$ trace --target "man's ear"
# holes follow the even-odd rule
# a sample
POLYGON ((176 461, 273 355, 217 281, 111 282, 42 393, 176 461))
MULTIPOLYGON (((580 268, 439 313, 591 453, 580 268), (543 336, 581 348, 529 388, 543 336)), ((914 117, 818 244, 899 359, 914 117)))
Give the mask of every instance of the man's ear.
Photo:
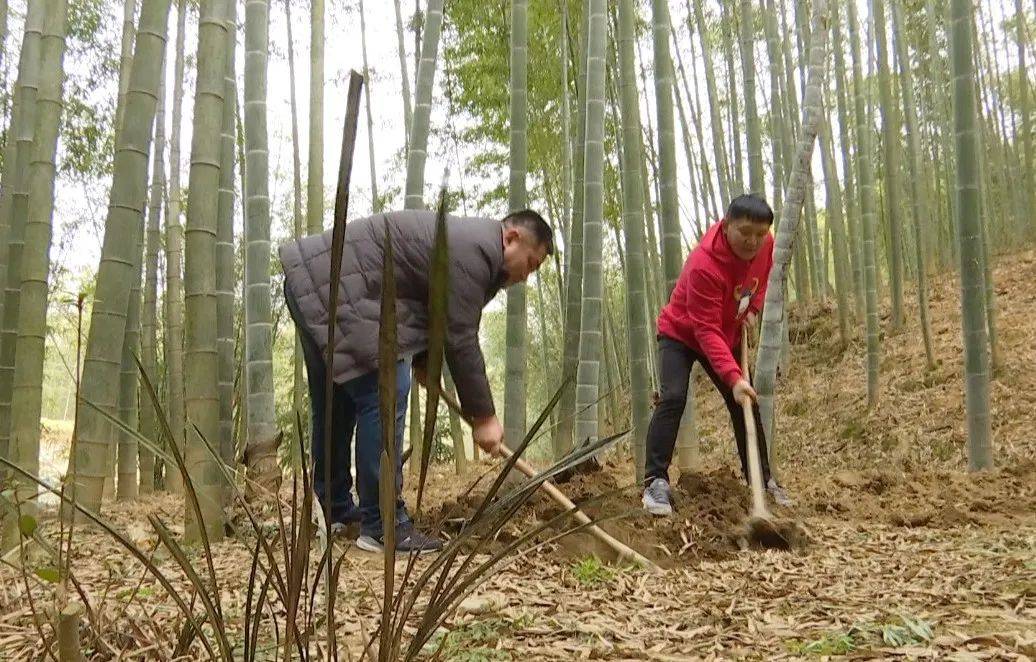
POLYGON ((510 227, 505 227, 503 235, 504 243, 508 244, 520 238, 520 233, 517 227, 512 226, 510 227))

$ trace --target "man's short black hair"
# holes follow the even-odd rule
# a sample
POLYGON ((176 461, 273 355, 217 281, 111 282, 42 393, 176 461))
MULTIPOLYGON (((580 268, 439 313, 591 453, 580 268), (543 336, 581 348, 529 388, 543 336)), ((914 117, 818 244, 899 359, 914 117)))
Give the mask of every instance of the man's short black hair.
POLYGON ((540 214, 528 209, 510 213, 502 219, 503 225, 511 227, 523 227, 532 233, 538 244, 546 247, 546 255, 553 255, 554 248, 553 232, 549 225, 540 214))
POLYGON ((771 208, 764 198, 754 193, 739 195, 731 201, 726 213, 726 220, 732 220, 746 218, 755 222, 773 224, 774 214, 771 208))

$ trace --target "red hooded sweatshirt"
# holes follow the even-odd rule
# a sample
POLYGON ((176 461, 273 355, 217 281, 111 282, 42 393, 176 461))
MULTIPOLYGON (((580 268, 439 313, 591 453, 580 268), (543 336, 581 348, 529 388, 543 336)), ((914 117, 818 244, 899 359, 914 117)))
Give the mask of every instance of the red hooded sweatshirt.
POLYGON ((659 334, 681 342, 705 357, 718 376, 731 388, 743 376, 731 350, 739 342, 742 322, 747 311, 739 312, 742 297, 748 298, 748 309, 758 314, 762 307, 771 266, 774 241, 772 235, 767 235, 759 252, 751 262, 743 260, 734 254, 722 229, 722 222, 717 222, 708 231, 687 259, 667 305, 661 311, 656 324, 659 334))

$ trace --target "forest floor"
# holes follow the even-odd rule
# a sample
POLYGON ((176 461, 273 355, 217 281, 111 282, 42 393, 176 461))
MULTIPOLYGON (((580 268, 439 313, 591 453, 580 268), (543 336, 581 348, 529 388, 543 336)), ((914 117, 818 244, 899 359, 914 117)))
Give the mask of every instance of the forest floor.
MULTIPOLYGON (((780 383, 776 466, 796 504, 778 515, 798 522, 807 535, 806 544, 790 553, 738 549, 737 539, 749 495, 737 474, 727 415, 717 395, 704 382, 698 391, 703 467, 676 480, 676 515, 667 521, 642 515, 628 464, 613 456, 600 473, 577 477, 562 487, 596 517, 613 517, 602 526, 666 568, 661 575, 595 560, 590 554, 608 555, 583 533, 512 556, 448 620, 440 642, 445 660, 804 658, 847 654, 862 658, 1036 659, 1036 326, 1031 317, 1036 301, 1036 251, 1001 257, 996 270, 1002 366, 991 388, 996 470, 967 475, 958 281, 950 274, 932 283, 932 327, 938 366, 927 371, 917 320, 910 318, 901 332, 890 334, 888 307, 883 309, 881 398, 873 412, 866 409, 865 351, 861 337, 842 351, 834 311, 821 304, 793 309, 790 331, 794 348, 790 373, 780 383)), ((90 599, 97 630, 95 659, 171 659, 179 615, 162 588, 104 534, 79 531, 71 568, 90 599)), ((31 615, 52 600, 50 587, 3 566, 0 570, 0 659, 42 659, 41 637, 31 615), (26 585, 33 586, 34 603, 26 600, 26 585)), ((337 615, 341 635, 356 656, 361 637, 377 626, 382 580, 382 559, 344 544, 337 615)), ((113 504, 106 510, 115 526, 147 551, 158 545, 145 513, 171 523, 182 521, 182 500, 155 495, 135 504, 113 504)), ((252 539, 223 542, 214 549, 223 607, 229 621, 239 621, 249 577, 252 539)), ((464 494, 478 474, 459 480, 443 467, 432 468, 422 525, 470 515, 476 498, 464 494)), ((560 510, 538 494, 488 547, 491 552, 560 510)), ((186 584, 169 555, 156 554, 155 563, 186 591, 186 584)))

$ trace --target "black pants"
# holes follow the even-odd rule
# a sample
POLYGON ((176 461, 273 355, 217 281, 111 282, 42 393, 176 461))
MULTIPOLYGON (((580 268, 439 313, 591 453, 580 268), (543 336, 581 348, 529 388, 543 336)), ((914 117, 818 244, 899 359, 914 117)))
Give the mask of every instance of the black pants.
MULTIPOLYGON (((650 483, 655 477, 669 480, 668 470, 671 463, 680 421, 685 407, 691 370, 695 362, 699 362, 721 394, 730 415, 744 476, 747 481, 749 474, 747 456, 746 431, 743 411, 741 405, 735 401, 732 390, 716 374, 707 359, 682 343, 664 336, 658 336, 661 392, 648 429, 646 442, 647 448, 645 482, 650 483)), ((768 482, 770 476, 765 438, 758 406, 753 406, 762 467, 763 483, 768 482)), ((740 348, 734 348, 735 359, 739 361, 740 348)))

